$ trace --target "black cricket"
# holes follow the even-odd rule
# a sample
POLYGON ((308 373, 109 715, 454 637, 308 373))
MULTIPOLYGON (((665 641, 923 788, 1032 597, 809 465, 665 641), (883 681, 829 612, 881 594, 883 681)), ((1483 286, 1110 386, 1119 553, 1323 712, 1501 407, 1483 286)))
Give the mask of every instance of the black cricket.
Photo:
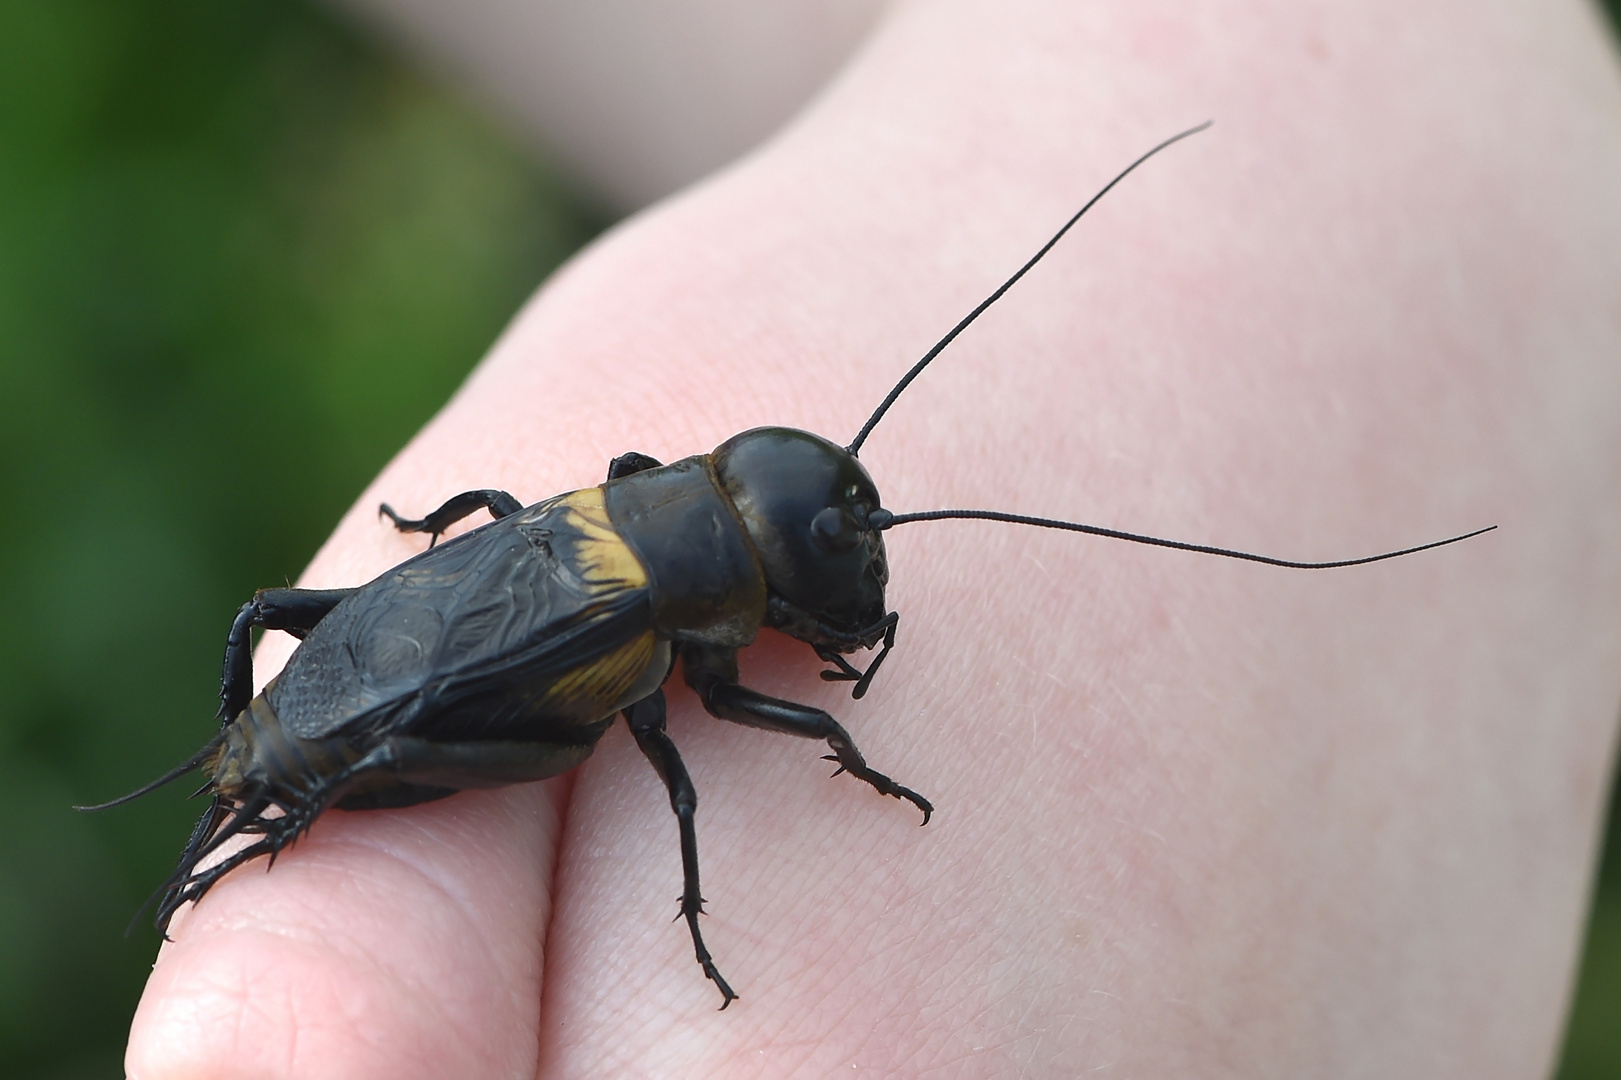
POLYGON ((429 548, 363 586, 343 590, 265 589, 241 607, 226 639, 218 733, 172 772, 107 806, 118 805, 200 767, 210 800, 158 902, 156 924, 164 932, 173 914, 243 863, 284 850, 328 808, 382 809, 442 798, 460 790, 537 781, 582 764, 618 712, 667 788, 679 827, 684 884, 680 905, 702 969, 729 1005, 737 996, 717 969, 701 937, 694 785, 667 730, 663 685, 677 662, 708 713, 722 720, 825 742, 837 766, 882 794, 907 800, 928 820, 934 808, 925 797, 870 767, 843 726, 819 708, 767 696, 738 683, 737 653, 768 626, 807 643, 824 663, 823 679, 851 682, 860 699, 894 643, 899 615, 886 606, 885 529, 917 520, 976 518, 1055 528, 1290 567, 1323 568, 1368 563, 1455 542, 1486 530, 1390 553, 1338 562, 1301 563, 1073 523, 983 510, 940 510, 896 515, 885 509, 857 451, 889 407, 940 351, 1043 257, 1091 206, 1143 161, 1209 123, 1168 139, 1135 161, 1081 208, 1037 254, 945 336, 900 380, 847 447, 795 428, 762 427, 739 434, 711 452, 666 465, 638 452, 614 458, 604 484, 525 506, 503 490, 466 491, 419 520, 380 507, 400 531, 429 533, 429 548), (303 640, 285 668, 257 697, 252 692, 252 629, 281 630, 303 640), (435 542, 453 523, 483 509, 497 520, 441 544, 435 542), (204 863, 238 833, 259 837, 207 867, 204 863), (882 646, 864 671, 844 657, 882 646))

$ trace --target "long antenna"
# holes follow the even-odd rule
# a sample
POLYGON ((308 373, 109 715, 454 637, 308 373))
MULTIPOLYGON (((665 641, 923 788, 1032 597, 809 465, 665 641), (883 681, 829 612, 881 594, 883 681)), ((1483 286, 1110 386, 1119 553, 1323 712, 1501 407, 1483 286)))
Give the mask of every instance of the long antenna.
POLYGON ((903 376, 869 418, 846 449, 853 455, 857 455, 866 438, 894 402, 936 356, 1043 258, 1086 212, 1125 177, 1151 157, 1178 141, 1211 127, 1212 121, 1206 122, 1168 138, 1138 158, 1116 176, 1075 213, 1041 249, 986 299, 976 307, 938 342, 903 376))
POLYGON ((913 522, 946 519, 981 519, 1077 532, 1149 545, 1220 556, 1289 568, 1324 569, 1359 565, 1381 561, 1459 542, 1496 529, 1494 525, 1453 537, 1399 550, 1361 558, 1323 562, 1305 562, 1286 560, 1228 549, 1170 540, 1078 523, 986 510, 939 510, 893 515, 881 510, 874 512, 870 520, 872 527, 882 530, 913 522))

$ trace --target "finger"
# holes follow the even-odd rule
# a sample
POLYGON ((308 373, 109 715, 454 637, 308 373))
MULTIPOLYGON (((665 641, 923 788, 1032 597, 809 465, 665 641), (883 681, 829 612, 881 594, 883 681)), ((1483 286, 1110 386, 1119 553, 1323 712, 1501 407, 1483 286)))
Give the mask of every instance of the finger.
MULTIPOLYGON (((1019 317, 978 323, 979 338, 910 394, 862 454, 884 491, 960 497, 947 480, 1038 513, 1084 504, 1182 536, 1213 523, 1379 551, 1374 531, 1401 523, 1423 536, 1496 505, 1516 507, 1522 539, 1320 579, 981 530, 897 536, 892 554, 903 642, 861 709, 834 707, 875 763, 936 800, 938 836, 897 842, 859 801, 804 787, 764 736, 717 729, 674 702, 672 730, 697 784, 709 947, 742 999, 720 1016, 682 1012, 713 997, 667 913, 679 877, 674 851, 639 838, 668 812, 657 789, 621 740, 585 769, 566 845, 544 1018, 547 1075, 953 1073, 1197 1072, 1213 1060, 1264 1073, 1283 1056, 1307 1072, 1457 1059, 1526 1072, 1546 1061, 1556 1031, 1615 703, 1615 562, 1572 540, 1616 519, 1614 423, 1584 409, 1577 386, 1616 384, 1585 347, 1528 366, 1510 337, 1478 333, 1506 312, 1551 338, 1614 283, 1614 260, 1545 233, 1543 181, 1519 148, 1482 158, 1468 135, 1481 95, 1507 108, 1529 81, 1559 116, 1571 86, 1517 55, 1537 77, 1433 80, 1430 64, 1496 55, 1479 35, 1448 57, 1354 46, 1381 37, 1347 14, 1345 67, 1273 68, 1267 34, 1318 40, 1285 16, 1198 63, 1200 85, 1262 120, 1238 133, 1174 199, 1166 177, 1134 189, 1082 260, 1048 265, 1019 317), (1526 293, 1519 244, 1556 249, 1570 294, 1526 293), (1464 268, 1448 260, 1487 217, 1514 233, 1464 268), (1261 200, 1251 157, 1286 163, 1287 200, 1261 200), (1337 107, 1284 121, 1263 102, 1325 93, 1337 107), (1413 256, 1453 268, 1392 283, 1382 277, 1413 256), (889 705, 909 725, 875 731, 857 720, 889 705), (1570 678, 1548 693, 1541 670, 1570 678)), ((1056 177, 1097 164, 1091 138, 1132 107, 1158 111, 1166 75, 1129 48, 1104 122, 1060 73, 1088 69, 1072 42, 1140 39, 1147 26, 1059 7, 988 82, 964 75, 1007 18, 975 25, 970 6, 913 6, 968 18, 897 68, 878 43, 866 56, 904 99, 898 112, 863 109, 848 138, 862 153, 819 154, 792 140, 684 204, 695 227, 674 248, 704 252, 650 309, 671 323, 723 296, 729 317, 775 313, 780 333, 752 351, 716 346, 676 372, 704 371, 699 428, 737 408, 733 386, 762 387, 766 415, 820 428, 862 396, 857 357, 886 355, 882 336, 920 321, 912 290, 884 292, 878 267, 904 263, 900 236, 944 265, 942 292, 961 285, 957 253, 995 247, 974 225, 1032 197, 1063 205, 1056 177), (880 223, 860 216, 894 178, 944 175, 981 197, 949 220, 950 244, 908 217, 939 189, 917 183, 880 223), (903 147, 954 145, 963 158, 898 166, 874 132, 904 132, 903 147), (797 316, 854 281, 834 330, 797 316), (800 395, 781 398, 784 355, 799 355, 800 395), (714 242, 743 219, 763 250, 714 242), (792 198, 791 225, 742 214, 792 198), (828 249, 857 250, 852 266, 813 266, 828 249), (1029 107, 1016 130, 1001 122, 1010 99, 1029 107), (1053 93, 1020 99, 1035 71, 1053 93)), ((1558 187, 1594 211, 1596 186, 1558 187)), ((1546 147, 1534 124, 1516 125, 1517 139, 1546 147)), ((1613 176, 1614 124, 1601 137, 1613 176)), ((826 133, 824 110, 798 129, 826 133)))
MULTIPOLYGON (((178 912, 133 1021, 125 1067, 136 1080, 201 1075, 216 1077, 505 1077, 526 1072, 535 1058, 543 942, 550 911, 550 887, 566 780, 458 795, 441 801, 388 811, 328 812, 274 862, 254 861, 225 876, 201 901, 178 912)), ((359 584, 420 549, 420 542, 376 525, 376 490, 365 494, 301 580, 306 584, 359 584)), ((376 486, 411 505, 428 505, 444 491, 419 462, 444 469, 448 454, 403 458, 376 486)), ((254 659, 259 682, 274 674, 298 643, 283 634, 267 634, 254 659)))
POLYGON ((503 791, 468 793, 433 804, 386 812, 328 813, 266 873, 263 862, 250 863, 222 879, 199 904, 178 913, 135 1017, 125 1065, 134 1080, 180 1076, 291 1078, 383 1076, 398 1078, 526 1076, 535 1058, 544 929, 548 918, 550 873, 559 819, 555 792, 528 785, 503 791))

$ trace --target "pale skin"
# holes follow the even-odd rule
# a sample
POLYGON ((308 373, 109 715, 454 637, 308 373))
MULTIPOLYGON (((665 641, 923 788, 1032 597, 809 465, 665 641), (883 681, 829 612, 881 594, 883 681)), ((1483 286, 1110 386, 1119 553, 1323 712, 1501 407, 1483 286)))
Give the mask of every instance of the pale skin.
MULTIPOLYGON (((827 94, 781 137, 722 177, 631 221, 574 263, 524 309, 463 391, 364 494, 302 579, 316 587, 357 584, 422 547, 376 521, 377 502, 423 511, 461 489, 502 486, 527 501, 598 482, 611 456, 634 449, 671 461, 757 424, 789 424, 847 441, 896 377, 1118 169, 1159 139, 1209 117, 1218 123, 1132 176, 901 400, 861 453, 891 509, 984 505, 1307 559, 1355 556, 1496 523, 1495 534, 1372 568, 1294 572, 1004 525, 964 522, 905 525, 889 535, 900 643, 865 700, 818 680, 810 648, 769 633, 743 656, 746 683, 832 710, 875 766, 932 799, 934 821, 829 771, 817 745, 719 723, 673 682, 670 727, 697 784, 708 943, 741 999, 722 1014, 675 916, 680 864, 665 792, 621 725, 568 777, 398 811, 328 815, 268 873, 246 868, 177 917, 133 1024, 131 1077, 900 1076, 1540 1076, 1558 1047, 1621 697, 1621 82, 1594 12, 1526 0, 1408 4, 940 2, 899 7, 827 94)), ((261 677, 281 664, 291 642, 260 649, 261 677)))

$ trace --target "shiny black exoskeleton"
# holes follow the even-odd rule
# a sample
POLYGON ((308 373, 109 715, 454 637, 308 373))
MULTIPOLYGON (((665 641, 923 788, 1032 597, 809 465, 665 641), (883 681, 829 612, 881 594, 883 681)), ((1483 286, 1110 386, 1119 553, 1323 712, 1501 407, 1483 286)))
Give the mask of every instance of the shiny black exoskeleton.
POLYGON ((327 808, 376 809, 421 803, 470 788, 499 786, 553 777, 583 762, 618 712, 665 783, 679 824, 684 884, 681 908, 703 970, 729 1003, 737 996, 716 969, 700 933, 694 786, 665 727, 664 683, 677 662, 707 711, 720 719, 826 742, 842 771, 931 815, 927 799, 870 768, 844 728, 822 709, 765 696, 738 683, 737 653, 768 626, 806 642, 859 699, 894 643, 898 615, 886 608, 887 563, 882 532, 905 522, 968 517, 1060 529, 1289 567, 1322 568, 1379 561, 1472 536, 1347 561, 1301 563, 1085 525, 987 510, 937 510, 897 515, 885 509, 857 453, 886 410, 947 344, 1029 270, 1112 185, 1156 152, 1208 124, 1168 139, 1132 164, 1073 216, 1041 250, 906 372, 847 447, 801 430, 769 426, 744 432, 706 454, 665 465, 638 452, 614 459, 606 483, 525 506, 503 490, 466 491, 419 520, 380 508, 401 531, 430 533, 430 548, 357 589, 263 589, 239 611, 226 641, 219 732, 192 759, 113 806, 202 767, 211 801, 160 896, 158 926, 242 863, 284 849, 327 808), (283 671, 255 697, 249 652, 254 628, 288 631, 303 640, 283 671), (440 544, 435 541, 452 524, 482 509, 497 520, 440 544), (241 833, 259 838, 204 867, 228 840, 241 833), (864 671, 845 656, 882 646, 864 671))
POLYGON ((223 729, 191 763, 209 773, 212 800, 158 906, 159 927, 238 865, 287 846, 327 808, 370 809, 409 805, 473 788, 545 779, 582 763, 617 712, 623 712, 638 744, 665 781, 679 823, 684 866, 683 910, 700 963, 728 1003, 736 996, 712 963, 697 924, 701 905, 694 825, 696 791, 666 728, 662 684, 678 660, 707 711, 720 719, 825 741, 842 770, 931 814, 929 801, 869 767, 844 728, 822 709, 769 697, 738 684, 736 656, 766 626, 797 636, 838 666, 825 674, 864 689, 877 661, 861 673, 842 654, 893 642, 897 618, 884 604, 887 571, 880 529, 887 519, 870 476, 850 451, 806 431, 762 427, 731 438, 712 453, 665 465, 635 452, 614 460, 606 483, 528 506, 499 490, 464 492, 422 519, 408 520, 382 507, 400 530, 439 535, 457 520, 484 508, 497 520, 425 551, 360 588, 345 590, 264 589, 242 608, 228 638, 221 695, 223 729), (284 670, 256 697, 251 694, 250 634, 253 628, 285 630, 304 639, 284 670), (206 869, 201 862, 238 832, 261 837, 206 869))

